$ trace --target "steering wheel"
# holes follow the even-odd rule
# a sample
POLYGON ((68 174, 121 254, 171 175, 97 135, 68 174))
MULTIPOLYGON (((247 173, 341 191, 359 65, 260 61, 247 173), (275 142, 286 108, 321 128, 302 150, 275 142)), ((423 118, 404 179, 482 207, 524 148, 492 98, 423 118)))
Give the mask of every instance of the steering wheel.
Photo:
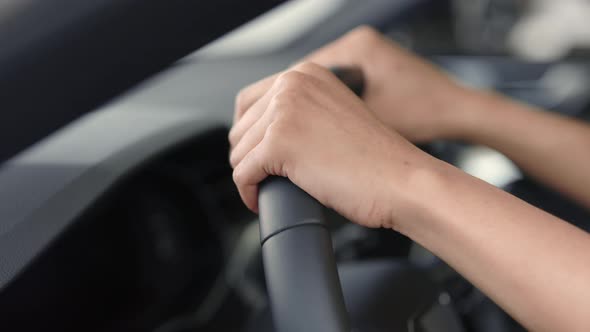
MULTIPOLYGON (((351 332, 350 324, 338 275, 329 231, 326 226, 323 214, 323 207, 319 202, 285 178, 273 176, 260 183, 259 193, 260 234, 264 267, 272 314, 278 332, 284 332, 351 332)), ((361 97, 364 87, 363 71, 354 67, 332 68, 332 72, 344 82, 352 91, 361 97)))

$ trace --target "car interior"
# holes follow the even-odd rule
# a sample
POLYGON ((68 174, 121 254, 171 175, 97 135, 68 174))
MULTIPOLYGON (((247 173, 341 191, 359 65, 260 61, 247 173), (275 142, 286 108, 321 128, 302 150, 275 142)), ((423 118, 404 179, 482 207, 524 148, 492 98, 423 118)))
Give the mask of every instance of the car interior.
MULTIPOLYGON (((403 46, 435 63, 462 84, 498 92, 551 111, 590 121, 590 53, 582 46, 570 44, 562 53, 534 49, 521 22, 535 14, 532 1, 337 0, 173 1, 107 0, 98 2, 67 0, 11 0, 0 3, 0 106, 2 110, 0 151, 0 329, 6 331, 149 331, 157 332, 206 331, 276 331, 275 305, 269 301, 268 263, 262 259, 260 219, 244 206, 232 180, 227 137, 232 121, 235 94, 246 85, 288 67, 303 56, 360 25, 371 25, 403 46)), ((490 299, 440 259, 406 237, 388 230, 363 228, 326 209, 325 217, 347 314, 353 331, 437 331, 512 332, 524 329, 490 299)), ((590 230, 590 212, 533 180, 506 157, 488 148, 457 141, 434 141, 420 148, 583 229, 590 230)))

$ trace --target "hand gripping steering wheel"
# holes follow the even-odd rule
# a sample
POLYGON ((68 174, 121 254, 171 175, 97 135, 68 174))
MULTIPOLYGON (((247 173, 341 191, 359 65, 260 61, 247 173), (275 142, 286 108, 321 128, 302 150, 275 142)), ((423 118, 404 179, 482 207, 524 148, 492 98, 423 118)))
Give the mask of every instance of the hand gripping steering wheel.
MULTIPOLYGON (((350 332, 351 330, 338 275, 329 231, 326 226, 323 214, 324 207, 317 201, 286 178, 271 176, 260 184, 259 193, 260 234, 264 267, 272 314, 278 332, 350 332)), ((344 82, 352 91, 361 97, 364 87, 363 73, 357 68, 350 67, 332 68, 332 72, 344 82)))

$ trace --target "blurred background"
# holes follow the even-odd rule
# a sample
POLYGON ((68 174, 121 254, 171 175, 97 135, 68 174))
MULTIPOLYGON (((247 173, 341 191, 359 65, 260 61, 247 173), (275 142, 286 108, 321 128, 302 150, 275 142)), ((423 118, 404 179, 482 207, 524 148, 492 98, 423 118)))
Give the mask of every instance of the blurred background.
MULTIPOLYGON (((512 55, 532 61, 551 61, 570 56, 586 56, 590 47, 590 29, 585 22, 590 14, 590 3, 585 0, 567 0, 561 1, 537 0, 444 0, 442 1, 416 1, 428 4, 408 18, 404 18, 405 23, 393 22, 396 26, 387 32, 395 39, 409 47, 440 54, 499 55, 512 55)), ((326 0, 322 1, 302 0, 294 0, 242 28, 237 32, 206 48, 203 52, 220 52, 224 50, 245 54, 278 49, 292 41, 303 31, 312 28, 344 4, 347 0, 326 0)))

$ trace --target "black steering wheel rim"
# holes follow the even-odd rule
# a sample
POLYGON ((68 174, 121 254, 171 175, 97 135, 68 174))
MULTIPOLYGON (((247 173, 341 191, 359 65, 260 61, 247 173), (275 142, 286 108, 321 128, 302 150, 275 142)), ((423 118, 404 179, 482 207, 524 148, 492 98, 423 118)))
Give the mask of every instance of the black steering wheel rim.
MULTIPOLYGON (((321 332, 342 332, 351 330, 335 260, 329 231, 326 226, 323 212, 324 208, 319 202, 285 178, 272 176, 261 183, 259 192, 260 234, 265 273, 273 317, 277 331, 284 332, 314 331, 321 332)), ((341 67, 330 69, 339 78, 358 96, 362 96, 364 85, 362 70, 354 67, 341 67)))

